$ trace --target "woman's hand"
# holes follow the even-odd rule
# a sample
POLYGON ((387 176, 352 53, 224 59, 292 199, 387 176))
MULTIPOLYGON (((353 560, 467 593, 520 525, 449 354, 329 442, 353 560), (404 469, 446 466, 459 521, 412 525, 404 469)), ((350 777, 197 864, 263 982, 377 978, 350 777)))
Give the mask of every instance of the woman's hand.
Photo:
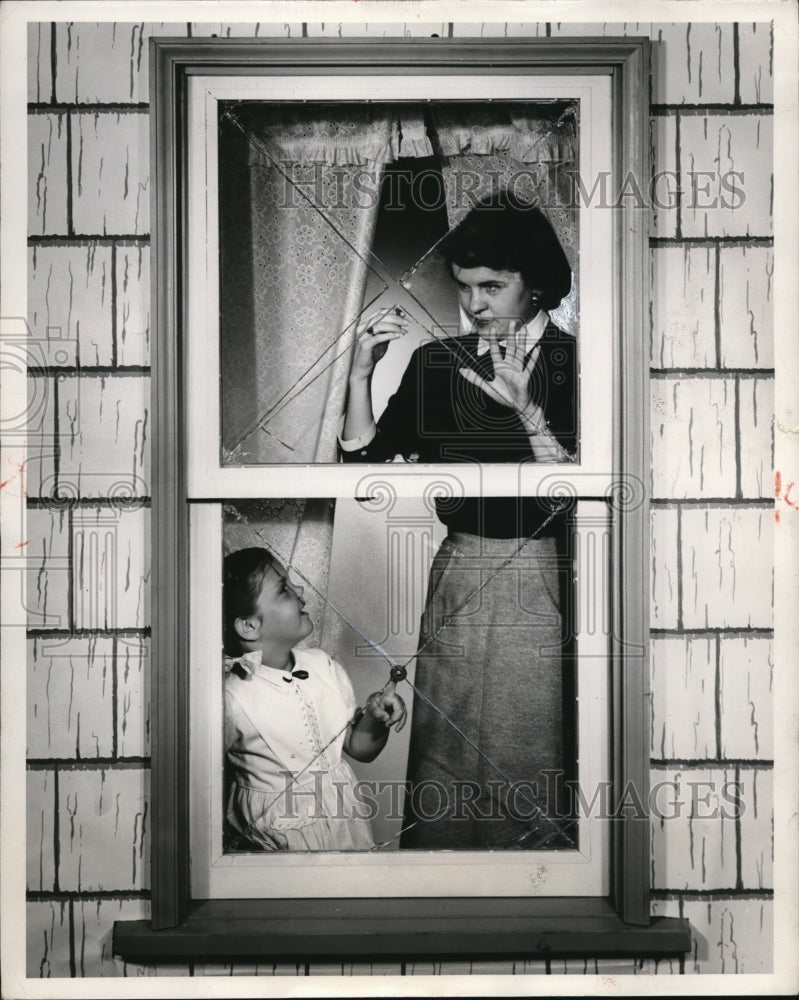
POLYGON ((532 401, 531 375, 540 353, 540 345, 536 345, 525 364, 525 337, 517 320, 510 329, 503 359, 499 346, 497 324, 492 323, 488 332, 489 346, 494 372, 494 378, 489 382, 471 368, 459 368, 459 374, 484 392, 494 401, 515 411, 529 434, 537 434, 545 425, 545 417, 542 408, 532 401))
POLYGON ((350 373, 350 382, 364 382, 370 379, 377 363, 384 355, 390 342, 407 333, 407 321, 404 314, 397 305, 371 313, 357 325, 355 346, 350 373))
POLYGON ((356 338, 349 377, 349 386, 347 406, 342 432, 342 441, 354 441, 367 434, 374 425, 374 417, 371 398, 371 379, 375 366, 387 349, 389 342, 403 335, 407 328, 407 321, 404 313, 397 305, 372 312, 356 327, 356 338))

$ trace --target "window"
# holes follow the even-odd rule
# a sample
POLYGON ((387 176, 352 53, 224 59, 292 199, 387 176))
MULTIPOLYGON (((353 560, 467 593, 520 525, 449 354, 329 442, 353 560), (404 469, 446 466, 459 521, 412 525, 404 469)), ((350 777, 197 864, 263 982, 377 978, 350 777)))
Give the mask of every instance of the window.
MULTIPOLYGON (((469 439, 463 459, 443 453, 468 439, 460 431, 443 445, 429 386, 403 420, 406 432, 416 415, 419 450, 432 440, 447 464, 404 462, 365 477, 362 465, 334 465, 337 443, 328 430, 339 422, 357 322, 362 316, 399 306, 409 318, 408 335, 393 343, 375 370, 371 390, 376 412, 404 378, 412 347, 427 341, 443 348, 421 377, 434 379, 458 333, 456 284, 436 251, 449 226, 485 195, 507 189, 544 202, 577 276, 582 238, 585 258, 585 294, 598 301, 611 276, 609 213, 577 211, 574 191, 579 152, 588 172, 610 172, 610 81, 588 77, 568 87, 556 77, 492 79, 496 104, 453 101, 464 80, 368 80, 368 92, 388 99, 363 102, 319 100, 352 89, 351 81, 196 79, 190 86, 188 203, 193 237, 189 249, 189 493, 195 561, 213 581, 222 579, 221 552, 245 545, 267 545, 303 579, 316 628, 312 645, 335 648, 363 698, 388 680, 379 649, 414 668, 420 605, 441 520, 478 531, 465 491, 470 476, 474 493, 547 494, 553 466, 515 463, 502 450, 512 438, 501 425, 469 439), (309 488, 341 491, 341 475, 356 475, 353 485, 323 506, 291 497, 299 462, 320 463, 306 468, 309 488), (439 491, 464 502, 462 512, 433 515, 429 501, 439 491), (372 571, 364 578, 357 559, 341 566, 347 534, 372 571), (228 516, 203 499, 226 496, 228 516), (419 103, 433 89, 445 91, 443 101, 419 103), (403 473, 415 464, 422 493, 403 473), (385 589, 382 608, 374 602, 375 589, 385 589), (397 602, 393 625, 384 611, 397 602), (526 101, 509 99, 523 87, 526 101)), ((569 522, 560 515, 546 533, 559 543, 577 658, 566 642, 551 659, 548 697, 520 688, 519 697, 531 697, 523 735, 532 742, 542 712, 552 733, 534 749, 547 763, 534 771, 487 731, 477 751, 464 741, 455 752, 477 757, 459 772, 462 785, 420 780, 403 788, 409 760, 408 742, 392 739, 378 762, 355 771, 380 851, 361 858, 232 855, 222 848, 221 687, 218 663, 202 651, 221 648, 221 612, 212 585, 200 587, 192 622, 192 747, 191 755, 193 892, 200 896, 288 896, 320 893, 359 894, 363 878, 378 877, 390 895, 453 893, 460 872, 459 895, 518 894, 520 885, 577 895, 608 894, 608 822, 585 817, 578 830, 564 810, 568 786, 546 795, 548 819, 525 829, 521 806, 534 809, 544 790, 502 780, 509 771, 541 785, 541 771, 589 789, 607 782, 607 624, 575 633, 579 613, 574 601, 574 543, 607 539, 607 527, 582 503, 569 522), (479 873, 459 855, 412 857, 400 850, 405 843, 448 843, 482 802, 455 799, 473 792, 470 776, 482 769, 496 812, 520 814, 514 824, 490 813, 480 845, 496 851, 539 839, 547 848, 481 859, 479 873), (449 807, 461 822, 445 831, 436 813, 449 807), (578 699, 595 711, 577 712, 578 699), (426 829, 413 837, 407 823, 426 829), (589 519, 602 530, 581 527, 589 519)), ((598 478, 595 491, 610 485, 612 402, 601 387, 611 381, 611 303, 595 310, 587 346, 577 334, 576 280, 565 276, 562 307, 549 306, 560 324, 553 350, 553 384, 564 378, 568 355, 577 349, 584 374, 573 388, 599 420, 563 427, 575 443, 574 474, 598 478)), ((449 744, 453 727, 485 727, 474 718, 442 719, 434 706, 423 739, 449 744)), ((482 505, 481 513, 514 518, 514 507, 496 498, 482 505)), ((536 642, 532 607, 524 622, 508 620, 507 627, 536 642)), ((605 594, 607 569, 599 560, 589 592, 605 594)), ((525 550, 518 571, 525 591, 536 571, 525 550)), ((481 577, 498 571, 483 551, 481 577)), ((293 811, 300 794, 287 793, 286 809, 293 811)), ((412 726, 412 760, 422 739, 412 726)), ((480 628, 473 614, 465 626, 469 634, 480 628)), ((518 658, 524 672, 533 650, 518 658)), ((435 656, 452 666, 438 643, 435 656)), ((477 290, 490 302, 494 287, 477 290)), ((529 533, 521 524, 509 537, 529 533)))
MULTIPOLYGON (((153 631, 157 646, 153 928, 209 919, 240 912, 301 914, 308 899, 336 901, 337 912, 364 917, 357 898, 376 882, 384 899, 371 916, 424 913, 435 922, 459 896, 466 915, 508 912, 529 930, 550 933, 552 915, 590 915, 616 930, 626 922, 653 945, 648 910, 648 826, 639 816, 612 820, 581 809, 581 799, 604 787, 612 804, 624 789, 647 801, 645 542, 645 352, 643 343, 644 206, 596 197, 586 179, 604 178, 615 191, 629 173, 644 176, 647 42, 606 40, 564 45, 547 39, 530 43, 372 44, 154 43, 158 355, 156 378, 158 473, 154 494, 156 594, 153 631), (547 532, 565 610, 551 662, 562 683, 548 726, 558 733, 556 767, 564 781, 556 817, 550 804, 511 837, 457 850, 407 850, 397 832, 408 820, 408 802, 393 797, 415 752, 398 741, 376 772, 389 801, 374 802, 378 849, 364 852, 240 851, 224 837, 221 580, 223 553, 262 540, 304 584, 321 620, 314 644, 344 649, 358 698, 386 682, 390 664, 413 664, 416 646, 438 638, 441 629, 423 621, 424 641, 415 632, 431 561, 446 525, 471 528, 469 517, 521 517, 513 538, 547 532), (525 203, 540 197, 542 183, 549 184, 549 221, 569 262, 572 281, 548 307, 561 317, 549 371, 556 385, 567 346, 575 353, 573 408, 561 435, 547 418, 555 452, 534 462, 503 452, 504 433, 482 438, 484 452, 445 450, 429 395, 416 398, 420 453, 394 445, 379 414, 447 359, 459 323, 483 321, 468 295, 495 295, 482 274, 437 255, 440 240, 475 204, 519 183, 525 203), (387 450, 383 463, 346 446, 347 379, 358 321, 371 310, 382 316, 399 298, 414 335, 397 339, 375 369, 370 402, 387 450), (408 362, 414 344, 431 344, 423 365, 419 377, 408 362), (424 224, 401 205, 403 192, 429 208, 424 224), (509 121, 528 157, 496 139, 509 121), (544 510, 532 530, 524 518, 530 502, 544 510)), ((408 686, 448 735, 506 788, 515 785, 495 759, 464 731, 421 688, 408 686)), ((506 567, 481 549, 477 585, 455 612, 483 604, 483 587, 506 567)), ((526 551, 511 585, 540 618, 542 597, 527 594, 534 573, 526 551)), ((685 929, 669 921, 656 928, 665 950, 681 950, 685 929)), ((146 949, 144 937, 119 925, 117 946, 146 949)), ((495 367, 513 360, 509 341, 487 347, 495 367)), ((530 374, 543 348, 519 360, 530 374)), ((518 792, 535 809, 542 789, 518 792)), ((353 947, 384 948, 387 934, 353 947)), ((435 928, 422 948, 444 946, 435 928)), ((197 947, 196 926, 181 947, 197 947)), ((507 950, 497 934, 487 951, 507 950)))

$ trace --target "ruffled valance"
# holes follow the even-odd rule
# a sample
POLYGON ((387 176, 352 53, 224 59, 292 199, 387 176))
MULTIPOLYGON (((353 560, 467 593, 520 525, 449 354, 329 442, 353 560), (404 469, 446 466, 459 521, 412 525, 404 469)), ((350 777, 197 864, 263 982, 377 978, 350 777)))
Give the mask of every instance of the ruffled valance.
POLYGON ((400 157, 419 158, 433 155, 435 151, 428 135, 423 115, 420 109, 413 114, 408 110, 404 110, 400 119, 400 132, 401 136, 400 157))
POLYGON ((445 158, 464 154, 483 155, 506 153, 521 163, 553 162, 573 162, 576 157, 576 135, 574 113, 572 107, 559 114, 549 114, 538 107, 523 106, 520 110, 508 105, 433 105, 431 112, 439 151, 445 158))
POLYGON ((227 113, 250 138, 250 166, 276 162, 335 166, 385 164, 402 157, 417 158, 437 154, 447 158, 464 154, 487 155, 504 152, 520 163, 573 162, 576 158, 575 107, 561 105, 493 103, 487 104, 406 105, 331 105, 329 115, 317 105, 307 107, 252 104, 227 113))
POLYGON ((275 161, 336 166, 390 163, 400 155, 400 135, 398 118, 373 105, 332 107, 330 115, 321 115, 318 107, 304 107, 271 105, 247 109, 230 115, 249 137, 249 165, 261 165, 275 161))

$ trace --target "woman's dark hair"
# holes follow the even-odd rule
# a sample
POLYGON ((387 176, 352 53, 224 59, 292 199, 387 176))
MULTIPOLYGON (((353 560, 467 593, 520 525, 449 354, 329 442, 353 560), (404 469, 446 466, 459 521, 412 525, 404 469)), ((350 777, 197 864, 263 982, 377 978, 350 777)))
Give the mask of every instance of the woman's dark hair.
POLYGON ((248 617, 255 614, 265 575, 274 563, 273 556, 266 549, 258 547, 249 547, 229 554, 224 561, 223 588, 224 640, 225 653, 235 656, 241 653, 241 644, 234 628, 235 619, 248 617))
POLYGON ((520 273, 527 286, 541 290, 541 306, 545 309, 555 308, 569 292, 571 283, 571 269, 560 243, 551 225, 539 208, 519 200, 504 190, 491 195, 475 205, 464 218, 441 242, 438 248, 450 265, 455 264, 463 268, 483 267, 520 273))

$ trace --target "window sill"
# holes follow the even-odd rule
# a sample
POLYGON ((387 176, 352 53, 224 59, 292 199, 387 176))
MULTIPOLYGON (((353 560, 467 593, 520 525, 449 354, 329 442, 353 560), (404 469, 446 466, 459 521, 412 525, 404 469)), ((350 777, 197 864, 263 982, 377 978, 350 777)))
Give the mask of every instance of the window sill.
POLYGON ((129 961, 200 957, 210 960, 310 958, 334 957, 339 960, 386 956, 442 956, 467 954, 471 957, 661 957, 683 955, 691 946, 689 923, 686 919, 656 917, 645 927, 623 923, 605 899, 434 898, 354 899, 209 900, 193 902, 188 918, 177 927, 154 932, 148 921, 118 921, 114 928, 114 953, 129 961))

